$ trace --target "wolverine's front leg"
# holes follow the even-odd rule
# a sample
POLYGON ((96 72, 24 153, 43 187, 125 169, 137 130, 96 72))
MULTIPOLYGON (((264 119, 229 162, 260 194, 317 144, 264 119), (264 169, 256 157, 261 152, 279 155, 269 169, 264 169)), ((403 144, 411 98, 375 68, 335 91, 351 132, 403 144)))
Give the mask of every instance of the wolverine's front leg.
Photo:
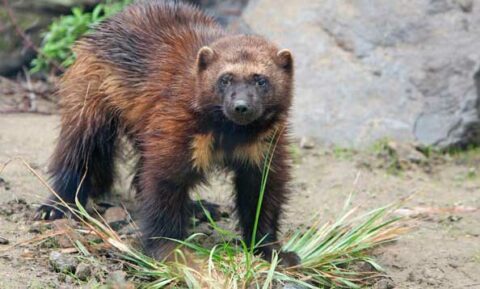
POLYGON ((138 190, 138 211, 143 239, 143 244, 148 254, 157 259, 162 260, 166 258, 178 244, 167 239, 183 240, 186 236, 190 217, 190 205, 189 190, 199 182, 200 176, 190 168, 188 159, 182 159, 183 156, 178 154, 165 154, 157 149, 144 152, 138 174, 137 186, 138 190))
MULTIPOLYGON (((277 148, 269 171, 260 212, 255 239, 257 246, 256 252, 262 254, 265 259, 270 261, 274 249, 282 260, 281 263, 286 266, 292 266, 297 265, 300 261, 299 257, 293 252, 280 252, 281 246, 278 241, 277 236, 279 224, 279 220, 282 210, 282 205, 286 202, 288 192, 287 185, 289 178, 289 167, 286 161, 286 152, 282 146, 277 148), (261 241, 261 245, 257 243, 261 241)), ((236 205, 243 231, 244 239, 249 247, 252 241, 257 208, 262 182, 262 168, 255 166, 250 166, 243 164, 238 164, 235 169, 236 205)))

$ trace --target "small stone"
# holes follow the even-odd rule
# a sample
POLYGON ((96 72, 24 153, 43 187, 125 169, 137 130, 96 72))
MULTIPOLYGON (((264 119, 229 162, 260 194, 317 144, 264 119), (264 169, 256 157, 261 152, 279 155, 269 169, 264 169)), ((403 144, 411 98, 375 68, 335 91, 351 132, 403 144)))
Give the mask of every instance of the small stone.
POLYGON ((459 264, 454 263, 450 262, 448 265, 453 268, 456 269, 459 267, 459 264))
POLYGON ((0 259, 4 259, 3 260, 11 262, 13 259, 11 256, 5 255, 0 255, 0 259))
POLYGON ((441 284, 443 277, 444 276, 442 271, 440 269, 436 268, 424 268, 422 271, 423 279, 422 277, 422 282, 423 282, 429 285, 434 285, 441 284))
POLYGON ((313 149, 315 146, 315 142, 312 138, 306 137, 302 137, 300 141, 300 147, 304 149, 313 149))
POLYGON ((60 281, 61 282, 65 282, 65 279, 66 275, 64 274, 59 274, 57 278, 59 282, 60 281))
POLYGON ((83 262, 81 262, 76 268, 75 273, 76 277, 81 280, 84 281, 86 281, 92 274, 92 268, 90 264, 83 262))
POLYGON ((0 187, 5 187, 3 188, 7 191, 10 190, 11 187, 10 186, 9 182, 8 182, 4 179, 0 177, 0 187))
POLYGON ((450 222, 458 222, 463 219, 461 218, 463 217, 455 215, 451 215, 447 217, 447 220, 450 222))
POLYGON ((4 206, 0 208, 0 215, 3 215, 8 217, 9 216, 13 215, 14 212, 12 208, 5 206, 4 206))
POLYGON ((74 245, 70 239, 67 235, 57 235, 56 237, 55 235, 56 246, 57 244, 59 248, 72 248, 74 245))
POLYGON ((114 271, 109 274, 109 280, 115 282, 120 283, 125 282, 126 274, 126 273, 120 270, 116 270, 118 271, 114 271))
POLYGON ((71 277, 73 276, 67 275, 65 277, 65 283, 72 284, 74 281, 75 280, 71 277))
POLYGON ((415 282, 417 278, 416 277, 415 273, 412 271, 410 272, 409 273, 407 277, 407 281, 410 282, 415 282))
POLYGON ((133 283, 126 281, 126 273, 120 270, 118 270, 111 273, 110 272, 107 283, 108 288, 129 289, 134 289, 135 287, 133 283))
POLYGON ((388 278, 384 278, 375 283, 373 287, 371 288, 376 289, 393 289, 395 288, 395 284, 392 279, 388 278))
POLYGON ((0 245, 5 245, 9 244, 9 240, 3 237, 0 237, 0 245))
POLYGON ((56 272, 69 273, 74 273, 78 263, 77 259, 74 257, 69 255, 63 254, 57 251, 52 251, 49 256, 49 260, 50 264, 52 267, 56 272))
POLYGON ((39 234, 44 232, 50 228, 51 228, 50 224, 45 223, 40 221, 37 221, 33 223, 32 224, 28 230, 29 233, 39 234))
POLYGON ((362 261, 358 261, 349 265, 349 269, 352 271, 357 272, 363 272, 361 273, 369 272, 373 272, 377 271, 375 269, 370 263, 362 261))
POLYGON ((108 225, 110 226, 115 230, 117 230, 127 224, 127 220, 128 216, 126 212, 123 208, 119 207, 111 207, 106 210, 103 216, 108 225))

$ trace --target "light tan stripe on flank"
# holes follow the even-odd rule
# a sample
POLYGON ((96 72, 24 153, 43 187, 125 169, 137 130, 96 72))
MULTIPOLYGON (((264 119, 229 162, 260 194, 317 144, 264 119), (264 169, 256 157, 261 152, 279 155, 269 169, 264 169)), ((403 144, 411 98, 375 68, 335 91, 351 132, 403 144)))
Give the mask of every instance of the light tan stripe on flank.
POLYGON ((210 134, 206 134, 196 135, 193 140, 191 146, 193 150, 192 158, 193 166, 198 170, 205 171, 209 169, 213 162, 213 152, 214 138, 212 133, 208 133, 210 134))

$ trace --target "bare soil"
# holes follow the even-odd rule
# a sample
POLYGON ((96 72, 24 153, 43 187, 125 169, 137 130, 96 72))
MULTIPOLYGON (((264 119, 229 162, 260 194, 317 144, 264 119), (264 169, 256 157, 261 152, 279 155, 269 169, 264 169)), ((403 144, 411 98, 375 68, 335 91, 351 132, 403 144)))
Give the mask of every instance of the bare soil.
MULTIPOLYGON (((480 151, 474 151, 424 158, 410 157, 411 151, 394 150, 385 152, 374 149, 357 152, 335 148, 324 148, 318 145, 311 149, 302 149, 297 145, 292 148, 294 159, 294 172, 293 193, 284 218, 284 231, 306 224, 316 216, 321 216, 325 221, 332 220, 342 208, 349 194, 353 193, 353 205, 359 207, 359 211, 366 211, 414 195, 398 213, 407 216, 409 225, 415 225, 415 229, 395 243, 377 249, 374 253, 396 288, 480 288, 480 201, 480 151)), ((46 179, 46 166, 57 136, 59 119, 58 115, 18 114, 0 115, 0 164, 13 160, 0 174, 0 237, 7 239, 9 244, 0 245, 0 288, 77 288, 72 279, 53 272, 48 263, 48 249, 41 250, 31 244, 11 246, 37 237, 30 217, 35 207, 48 195, 47 189, 15 158, 22 157, 46 179)), ((219 180, 210 187, 200 189, 201 194, 211 201, 219 203, 225 208, 231 207, 231 189, 227 182, 219 180)), ((373 285, 376 288, 391 288, 391 282, 373 285)), ((117 190, 127 195, 128 188, 120 186, 117 190)))

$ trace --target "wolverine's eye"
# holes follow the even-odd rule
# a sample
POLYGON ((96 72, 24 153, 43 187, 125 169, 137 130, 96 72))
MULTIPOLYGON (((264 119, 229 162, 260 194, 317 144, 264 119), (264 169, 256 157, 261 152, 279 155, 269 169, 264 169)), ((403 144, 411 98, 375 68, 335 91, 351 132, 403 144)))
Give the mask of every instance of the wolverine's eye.
POLYGON ((254 78, 256 85, 260 87, 265 87, 267 84, 267 79, 264 77, 259 75, 255 75, 254 78))
POLYGON ((226 87, 230 85, 231 83, 231 79, 230 75, 225 75, 220 78, 220 82, 221 86, 226 87))

